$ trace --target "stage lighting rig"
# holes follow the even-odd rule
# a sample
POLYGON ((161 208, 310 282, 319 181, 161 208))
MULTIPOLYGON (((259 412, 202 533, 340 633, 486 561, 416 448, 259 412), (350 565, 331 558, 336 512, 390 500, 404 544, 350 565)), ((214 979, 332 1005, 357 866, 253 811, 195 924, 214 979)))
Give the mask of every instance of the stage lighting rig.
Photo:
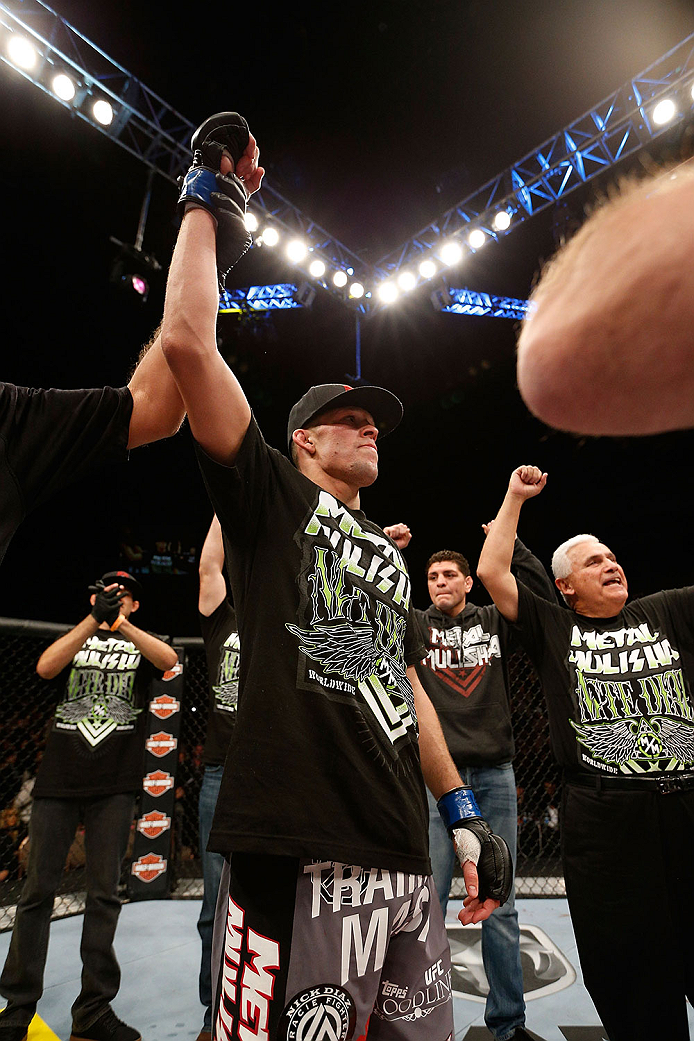
POLYGON ((155 278, 162 269, 160 264, 153 255, 148 254, 136 246, 127 244, 111 236, 110 241, 118 247, 118 252, 111 268, 110 277, 110 283, 122 290, 133 299, 139 299, 144 304, 148 297, 152 278, 155 278))

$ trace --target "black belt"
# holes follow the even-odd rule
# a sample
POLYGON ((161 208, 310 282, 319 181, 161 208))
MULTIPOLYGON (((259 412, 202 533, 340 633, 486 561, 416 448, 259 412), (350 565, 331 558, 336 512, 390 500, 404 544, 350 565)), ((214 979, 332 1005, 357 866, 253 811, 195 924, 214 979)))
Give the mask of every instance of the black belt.
POLYGON ((576 775, 565 773, 564 780, 567 784, 596 791, 607 790, 615 790, 648 792, 665 795, 694 789, 694 772, 676 774, 663 774, 659 776, 649 776, 645 777, 633 776, 607 776, 600 774, 593 776, 585 774, 576 775))

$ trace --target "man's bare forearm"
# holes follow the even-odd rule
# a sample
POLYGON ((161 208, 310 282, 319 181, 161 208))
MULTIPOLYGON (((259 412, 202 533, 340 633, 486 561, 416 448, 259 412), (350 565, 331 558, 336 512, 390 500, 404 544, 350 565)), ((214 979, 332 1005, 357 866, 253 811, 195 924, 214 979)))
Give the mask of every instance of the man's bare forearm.
POLYGON ((232 463, 247 431, 251 415, 249 405, 237 380, 217 350, 216 337, 218 298, 214 218, 204 210, 195 207, 184 216, 168 278, 162 333, 163 354, 175 380, 185 405, 193 435, 204 450, 214 459, 228 465, 232 463))
POLYGON ((75 627, 52 643, 42 654, 37 662, 36 671, 40 677, 47 680, 53 678, 69 664, 88 638, 94 635, 99 627, 99 622, 90 614, 75 627))
MULTIPOLYGON (((113 635, 129 641, 140 651, 142 655, 158 669, 163 672, 174 667, 178 659, 176 651, 167 643, 133 625, 129 620, 125 619, 113 635)), ((104 632, 105 637, 112 634, 104 632)))
POLYGON ((178 431, 185 415, 184 404, 175 381, 162 353, 160 331, 158 329, 141 353, 137 365, 128 385, 133 398, 133 408, 129 430, 128 448, 132 448, 173 435, 178 431))
POLYGON ((407 671, 415 696, 415 706, 418 717, 420 758, 425 783, 436 799, 448 791, 460 785, 460 776, 450 755, 437 714, 417 675, 414 667, 410 666, 407 671))

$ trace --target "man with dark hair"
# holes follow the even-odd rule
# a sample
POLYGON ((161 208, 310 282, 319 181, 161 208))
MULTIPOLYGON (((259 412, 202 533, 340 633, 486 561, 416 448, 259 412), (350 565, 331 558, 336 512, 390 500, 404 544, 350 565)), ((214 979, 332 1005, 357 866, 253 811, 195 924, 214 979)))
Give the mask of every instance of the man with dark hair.
POLYGON ((553 752, 563 769, 562 854, 566 889, 584 980, 611 1041, 652 1041, 656 1038, 688 1040, 687 999, 694 999, 694 961, 692 957, 694 860, 694 702, 691 685, 694 674, 694 587, 663 591, 628 603, 627 577, 610 548, 589 534, 563 542, 553 560, 557 586, 571 608, 543 601, 512 575, 510 567, 517 522, 524 503, 542 492, 548 476, 532 465, 514 470, 503 503, 483 548, 477 571, 506 621, 514 625, 540 676, 546 699, 553 752), (645 928, 643 906, 650 900, 655 905, 645 928))
POLYGON ((207 849, 224 769, 224 763, 236 720, 238 701, 239 655, 240 647, 236 614, 228 596, 224 572, 225 556, 220 523, 215 515, 212 521, 201 552, 199 567, 199 593, 198 606, 207 662, 209 693, 207 729, 203 755, 204 771, 199 800, 199 841, 203 872, 203 897, 198 924, 202 947, 199 987, 200 1000, 205 1009, 203 1025, 196 1041, 211 1041, 213 996, 212 991, 212 944, 216 902, 224 863, 223 856, 207 849))
POLYGON ((0 981, 0 991, 9 1001, 0 1018, 0 1041, 24 1041, 42 991, 50 922, 54 899, 78 823, 85 825, 86 881, 87 893, 80 950, 83 964, 81 992, 72 1006, 73 1027, 70 1041, 140 1041, 140 1033, 118 1019, 110 1006, 119 989, 120 971, 112 945, 121 906, 117 889, 132 822, 136 793, 142 788, 146 718, 143 710, 149 681, 157 673, 173 668, 178 658, 173 648, 157 637, 136 627, 129 618, 139 609, 140 583, 125 571, 107 572, 92 588, 90 613, 75 627, 52 643, 40 656, 36 671, 45 680, 60 678, 63 689, 35 784, 29 830, 30 849, 26 880, 19 901, 9 950, 0 981))
POLYGON ((26 515, 60 489, 98 467, 126 459, 126 450, 175 434, 184 416, 183 404, 169 369, 164 361, 158 331, 143 351, 127 387, 71 390, 23 388, 0 382, 0 563, 15 531, 26 515))
MULTIPOLYGON (((431 604, 425 611, 415 610, 427 651, 416 672, 437 713, 452 758, 460 776, 460 783, 474 789, 480 810, 494 832, 502 836, 511 850, 515 872, 518 809, 512 760, 515 752, 511 721, 509 659, 514 643, 509 627, 495 606, 477 606, 467 599, 473 585, 469 561, 459 551, 441 550, 431 555, 425 568, 431 604)), ((504 904, 482 923, 482 956, 489 987, 485 1010, 485 1024, 498 1041, 527 1039, 518 919, 513 890, 504 904)), ((433 874, 441 907, 445 918, 455 860, 454 852, 433 797, 429 794, 429 840, 433 874)), ((517 538, 514 549, 513 570, 541 596, 554 600, 554 591, 544 567, 517 538)), ((399 538, 402 525, 384 529, 402 546, 410 537, 399 538)))
POLYGON ((423 770, 459 846, 469 892, 462 921, 482 920, 505 897, 510 865, 505 847, 480 819, 469 790, 461 788, 433 710, 416 677, 413 665, 423 654, 412 613, 408 573, 398 549, 360 510, 360 489, 374 483, 378 470, 377 437, 397 427, 403 408, 396 397, 380 387, 314 386, 290 410, 287 443, 296 447, 296 465, 264 442, 240 385, 216 349, 219 249, 228 257, 228 227, 215 208, 220 189, 234 197, 243 249, 245 200, 262 179, 255 140, 249 134, 234 174, 219 116, 213 118, 194 135, 201 145, 182 191, 183 220, 170 269, 162 334, 163 350, 185 402, 204 477, 229 550, 227 563, 242 645, 238 709, 209 846, 231 858, 228 901, 220 901, 219 984, 215 1038, 325 1037, 416 1038, 444 1041, 452 1036, 448 946, 429 875, 423 770))

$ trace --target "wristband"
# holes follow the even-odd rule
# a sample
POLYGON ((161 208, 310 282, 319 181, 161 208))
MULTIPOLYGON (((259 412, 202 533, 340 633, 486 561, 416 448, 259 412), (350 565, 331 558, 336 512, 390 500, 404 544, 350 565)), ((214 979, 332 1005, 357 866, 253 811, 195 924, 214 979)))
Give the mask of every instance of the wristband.
POLYGON ((126 616, 120 613, 118 617, 110 627, 110 631, 115 631, 119 629, 122 623, 126 620, 126 616))
POLYGON ((214 213, 214 205, 211 199, 211 194, 218 191, 215 173, 211 170, 201 167, 191 167, 184 178, 178 204, 187 203, 193 203, 214 213))
POLYGON ((465 820, 478 819, 482 817, 471 787, 457 787, 446 793, 437 801, 437 808, 449 832, 456 826, 465 820))

